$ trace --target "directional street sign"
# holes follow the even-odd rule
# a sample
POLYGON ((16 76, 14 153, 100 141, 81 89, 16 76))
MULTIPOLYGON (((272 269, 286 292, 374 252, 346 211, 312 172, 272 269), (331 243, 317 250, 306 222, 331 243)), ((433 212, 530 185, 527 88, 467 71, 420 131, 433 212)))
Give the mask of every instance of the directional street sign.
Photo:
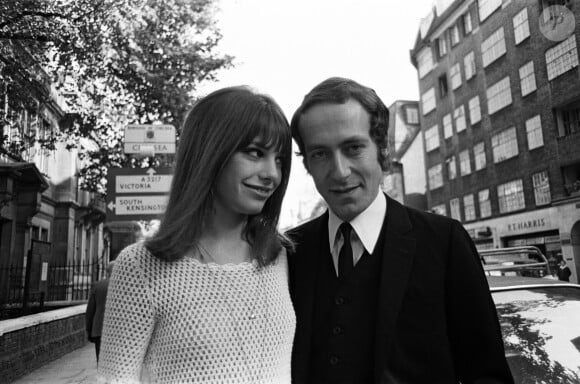
POLYGON ((173 176, 171 168, 143 169, 145 168, 111 168, 108 174, 107 215, 107 221, 151 220, 159 217, 166 209, 168 194, 173 176))
POLYGON ((129 125, 125 127, 124 152, 128 154, 175 154, 175 148, 176 134, 174 126, 168 125, 152 124, 154 125, 129 125))

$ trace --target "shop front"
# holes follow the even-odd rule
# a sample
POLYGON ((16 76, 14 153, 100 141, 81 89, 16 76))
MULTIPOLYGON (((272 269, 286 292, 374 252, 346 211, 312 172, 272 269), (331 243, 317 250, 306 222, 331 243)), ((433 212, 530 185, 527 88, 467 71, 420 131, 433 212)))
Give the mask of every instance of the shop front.
POLYGON ((562 258, 562 248, 560 232, 560 224, 558 216, 558 208, 550 207, 538 210, 466 224, 465 227, 479 250, 495 248, 522 246, 537 246, 549 261, 551 270, 555 271, 558 263, 562 258))

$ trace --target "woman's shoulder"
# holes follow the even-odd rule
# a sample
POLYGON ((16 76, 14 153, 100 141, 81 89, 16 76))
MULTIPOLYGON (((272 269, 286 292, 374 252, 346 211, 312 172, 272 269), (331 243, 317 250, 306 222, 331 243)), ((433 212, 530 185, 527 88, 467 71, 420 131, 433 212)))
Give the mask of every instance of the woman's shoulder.
POLYGON ((115 261, 115 265, 124 265, 141 266, 149 263, 156 259, 153 255, 147 248, 144 242, 140 241, 130 245, 123 249, 115 261))

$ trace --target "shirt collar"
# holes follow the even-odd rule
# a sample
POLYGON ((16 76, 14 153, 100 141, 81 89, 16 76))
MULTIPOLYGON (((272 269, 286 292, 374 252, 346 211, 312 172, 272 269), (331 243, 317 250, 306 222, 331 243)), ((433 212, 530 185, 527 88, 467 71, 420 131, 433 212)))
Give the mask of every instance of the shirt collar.
MULTIPOLYGON (((349 221, 365 249, 370 255, 373 252, 380 233, 386 212, 387 204, 385 196, 380 189, 374 200, 366 209, 353 219, 349 221)), ((328 229, 330 249, 334 246, 338 229, 340 225, 343 221, 335 215, 331 209, 329 209, 329 214, 328 229)))

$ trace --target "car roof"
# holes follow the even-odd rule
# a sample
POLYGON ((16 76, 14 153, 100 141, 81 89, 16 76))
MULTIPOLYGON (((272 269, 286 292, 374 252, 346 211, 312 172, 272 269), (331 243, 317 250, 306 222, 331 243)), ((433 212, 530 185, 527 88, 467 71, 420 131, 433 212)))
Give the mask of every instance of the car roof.
POLYGON ((551 286, 562 286, 580 288, 580 285, 573 284, 549 278, 541 278, 517 276, 487 276, 488 283, 492 292, 510 289, 518 289, 533 288, 551 286))

